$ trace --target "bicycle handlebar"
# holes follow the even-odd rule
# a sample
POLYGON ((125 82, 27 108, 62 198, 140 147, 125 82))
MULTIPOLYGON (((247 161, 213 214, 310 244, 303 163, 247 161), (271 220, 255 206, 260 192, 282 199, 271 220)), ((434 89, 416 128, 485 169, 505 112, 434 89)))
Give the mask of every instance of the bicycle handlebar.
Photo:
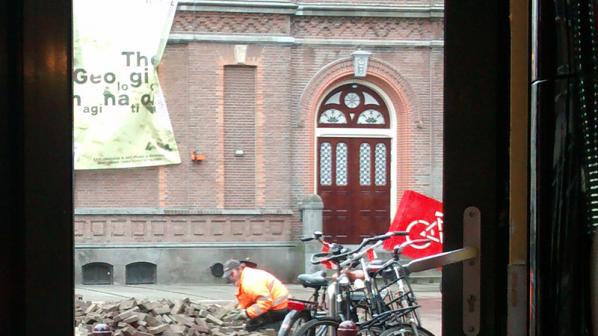
MULTIPOLYGON (((405 236, 409 233, 405 231, 392 231, 385 234, 367 238, 364 238, 358 247, 353 250, 331 256, 326 258, 318 259, 316 258, 322 257, 323 253, 317 253, 311 256, 311 263, 315 265, 325 262, 331 261, 336 263, 350 255, 358 252, 364 247, 371 243, 385 240, 391 237, 400 235, 405 236)), ((330 255, 330 253, 326 253, 326 255, 330 255)))
POLYGON ((320 231, 314 231, 312 237, 303 237, 299 239, 303 242, 306 242, 314 240, 317 240, 324 244, 325 242, 321 239, 323 235, 324 234, 320 231))
POLYGON ((348 259, 340 263, 340 267, 345 267, 350 265, 354 262, 361 259, 366 254, 371 250, 374 249, 383 244, 383 240, 379 240, 373 245, 360 252, 354 254, 348 259))

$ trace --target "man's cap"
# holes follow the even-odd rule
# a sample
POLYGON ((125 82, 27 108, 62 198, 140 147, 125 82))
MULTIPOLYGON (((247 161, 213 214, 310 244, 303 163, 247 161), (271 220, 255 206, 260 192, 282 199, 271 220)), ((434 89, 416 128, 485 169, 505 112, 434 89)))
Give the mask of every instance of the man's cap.
POLYGON ((226 279, 227 278, 228 278, 233 269, 237 269, 241 266, 241 262, 239 260, 233 259, 228 259, 223 265, 223 273, 222 277, 226 279))

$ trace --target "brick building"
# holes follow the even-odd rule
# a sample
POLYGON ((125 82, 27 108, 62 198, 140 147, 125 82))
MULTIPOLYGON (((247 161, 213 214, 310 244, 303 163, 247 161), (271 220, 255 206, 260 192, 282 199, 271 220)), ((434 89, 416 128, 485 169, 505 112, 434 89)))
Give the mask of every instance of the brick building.
POLYGON ((214 281, 207 268, 214 262, 245 255, 288 281, 303 270, 304 253, 297 239, 303 232, 302 204, 310 195, 319 194, 324 201, 324 231, 340 242, 355 243, 361 236, 385 230, 403 191, 409 188, 440 200, 442 172, 443 0, 421 0, 213 1, 180 1, 159 73, 183 163, 178 165, 142 168, 75 172, 75 246, 76 282, 159 283, 214 281), (192 160, 193 153, 203 156, 203 160, 192 160), (360 61, 367 58, 367 69, 360 61))

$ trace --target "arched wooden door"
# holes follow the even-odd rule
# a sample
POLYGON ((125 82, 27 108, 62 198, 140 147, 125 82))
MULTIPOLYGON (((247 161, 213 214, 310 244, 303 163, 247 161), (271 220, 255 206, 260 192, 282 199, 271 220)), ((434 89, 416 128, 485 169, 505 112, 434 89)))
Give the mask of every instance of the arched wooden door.
MULTIPOLYGON (((355 84, 349 84, 338 87, 325 97, 318 113, 318 127, 345 129, 341 132, 344 136, 318 136, 318 178, 317 191, 324 203, 323 222, 324 233, 330 240, 343 243, 357 243, 364 237, 386 232, 389 225, 390 213, 390 191, 391 187, 390 170, 391 139, 387 137, 368 137, 360 135, 368 134, 367 129, 389 129, 389 120, 388 109, 378 94, 363 85, 355 84)), ((335 134, 333 130, 327 134, 335 134)))

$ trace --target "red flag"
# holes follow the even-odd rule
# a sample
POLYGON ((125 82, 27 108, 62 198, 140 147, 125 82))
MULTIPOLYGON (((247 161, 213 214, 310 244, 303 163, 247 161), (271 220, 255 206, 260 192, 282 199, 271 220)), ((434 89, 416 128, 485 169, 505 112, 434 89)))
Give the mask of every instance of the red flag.
POLYGON ((377 256, 375 250, 372 248, 367 251, 367 255, 368 261, 371 261, 377 258, 377 256))
MULTIPOLYGON (((320 263, 326 268, 329 269, 333 269, 334 264, 330 261, 325 261, 320 263)), ((321 252, 329 252, 330 248, 329 243, 325 242, 323 242, 321 252)))
POLYGON ((409 190, 404 192, 400 202, 394 219, 390 226, 389 231, 407 231, 410 235, 392 237, 384 242, 384 249, 391 250, 397 245, 407 241, 421 240, 404 248, 402 253, 407 256, 413 258, 419 258, 442 252, 443 234, 443 215, 442 203, 434 199, 418 193, 414 191, 409 190))

